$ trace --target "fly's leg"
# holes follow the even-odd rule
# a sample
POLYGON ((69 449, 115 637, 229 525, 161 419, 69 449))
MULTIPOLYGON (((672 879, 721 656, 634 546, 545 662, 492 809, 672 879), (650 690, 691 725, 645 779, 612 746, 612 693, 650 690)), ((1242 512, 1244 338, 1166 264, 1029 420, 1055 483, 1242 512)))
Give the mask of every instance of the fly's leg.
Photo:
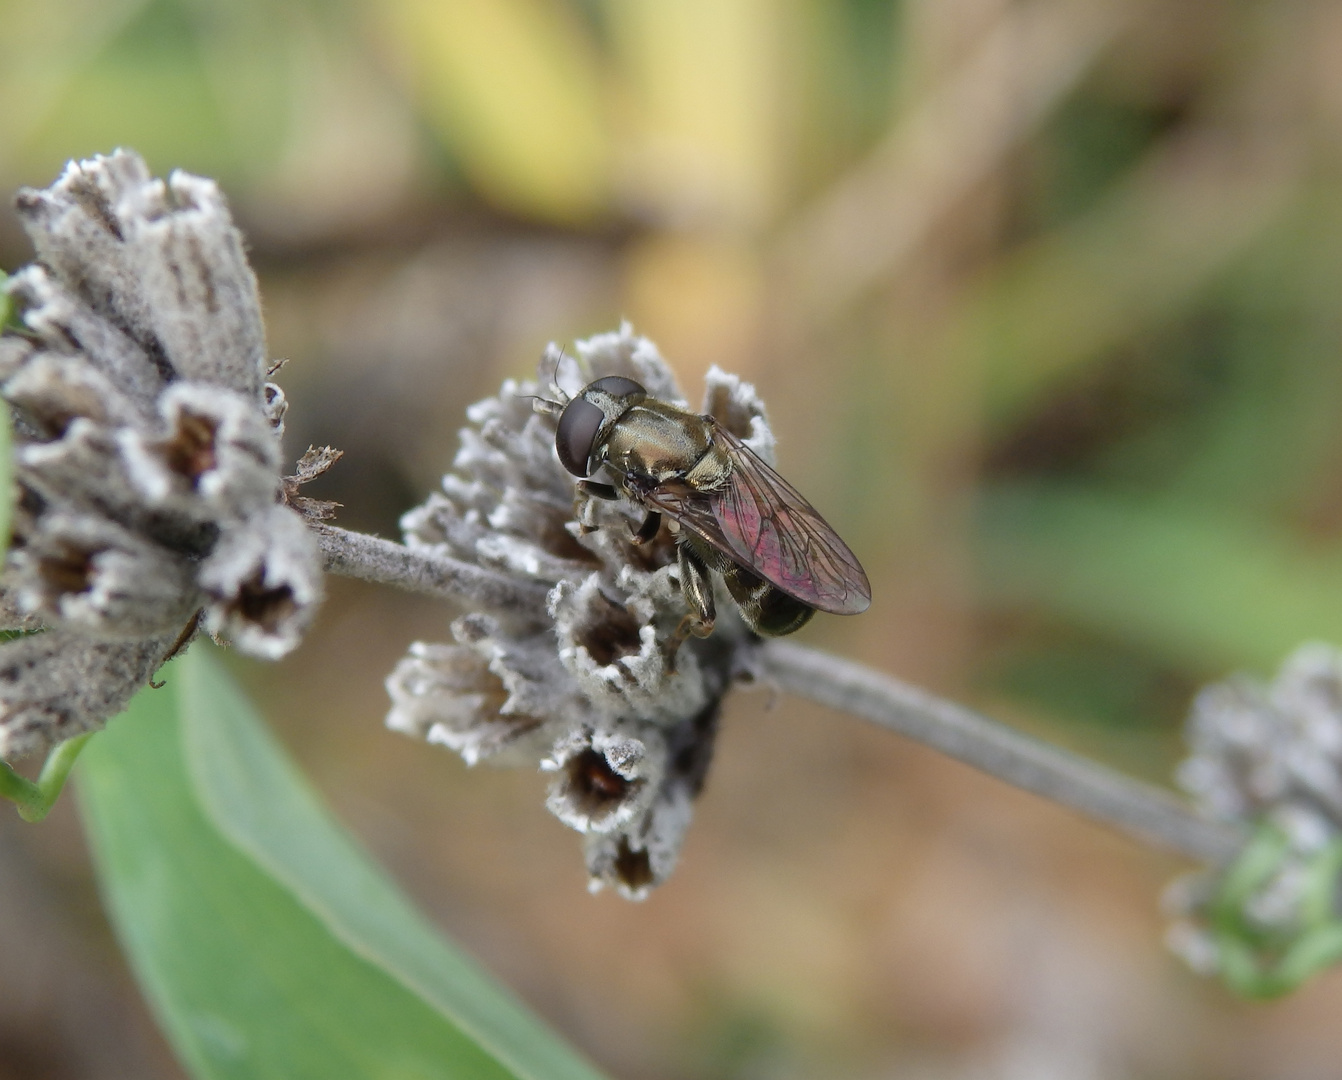
POLYGON ((649 542, 657 536, 661 525, 661 513, 650 511, 638 530, 633 533, 631 541, 635 546, 640 546, 649 542))
POLYGON ((580 479, 577 484, 578 493, 575 499, 575 518, 582 533, 586 534, 594 531, 598 528, 593 511, 594 500, 617 501, 620 497, 615 488, 609 485, 580 479))
POLYGON ((682 620, 666 646, 665 654, 668 671, 675 671, 675 658, 680 646, 690 636, 705 637, 712 633, 715 621, 715 606, 709 568, 684 542, 678 545, 678 569, 682 595, 690 611, 682 620))
POLYGON ((619 500, 619 494, 613 486, 597 482, 585 480, 578 480, 577 487, 583 494, 606 501, 615 501, 619 500))
POLYGON ((677 548, 682 595, 690 609, 676 632, 680 642, 691 634, 698 637, 705 637, 712 633, 715 621, 715 605, 709 567, 683 542, 677 548))

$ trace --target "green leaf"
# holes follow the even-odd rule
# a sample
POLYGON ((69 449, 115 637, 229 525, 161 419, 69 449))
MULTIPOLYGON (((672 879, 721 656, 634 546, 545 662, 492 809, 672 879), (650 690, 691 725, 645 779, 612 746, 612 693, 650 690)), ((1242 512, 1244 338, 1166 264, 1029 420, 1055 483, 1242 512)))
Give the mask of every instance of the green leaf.
POLYGON ((328 816, 216 661, 200 645, 169 669, 169 689, 144 691, 87 751, 80 773, 80 796, 105 896, 131 963, 181 1057, 197 1077, 428 1078, 597 1080, 597 1073, 435 932, 328 816))
POLYGON ((14 317, 14 309, 13 302, 6 289, 8 281, 8 276, 4 271, 0 271, 0 332, 10 327, 14 317))

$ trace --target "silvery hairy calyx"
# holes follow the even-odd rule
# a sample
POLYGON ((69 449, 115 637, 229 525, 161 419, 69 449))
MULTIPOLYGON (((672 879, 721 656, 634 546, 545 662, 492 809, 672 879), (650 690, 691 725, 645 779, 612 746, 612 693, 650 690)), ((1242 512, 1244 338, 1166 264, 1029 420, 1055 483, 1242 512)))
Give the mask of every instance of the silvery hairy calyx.
POLYGON ((8 290, 21 319, 0 338, 0 387, 14 425, 16 498, 10 548, 0 579, 0 615, 15 638, 0 646, 0 758, 16 758, 95 728, 123 708, 161 664, 201 629, 251 655, 274 659, 296 645, 321 596, 321 554, 293 495, 296 478, 282 479, 280 443, 286 400, 271 376, 256 282, 222 196, 213 182, 176 171, 167 182, 153 178, 137 154, 120 151, 71 165, 50 189, 21 191, 16 204, 38 259, 9 280, 8 290))
MULTIPOLYGON (((574 358, 551 346, 539 364, 537 381, 505 383, 501 393, 470 408, 453 471, 443 478, 442 490, 402 519, 408 547, 494 569, 539 586, 534 604, 494 615, 469 614, 452 623, 452 644, 415 643, 387 682, 392 698, 389 726, 450 747, 470 763, 536 764, 553 774, 547 806, 561 820, 583 834, 590 883, 638 899, 666 878, 673 867, 711 757, 720 701, 734 679, 749 677, 753 636, 725 603, 712 636, 669 648, 686 613, 677 577, 675 539, 667 529, 649 544, 633 542, 644 511, 628 502, 579 501, 575 518, 575 480, 555 456, 555 418, 536 408, 539 399, 562 399, 596 378, 615 374, 636 380, 655 397, 684 406, 681 391, 654 346, 625 327, 578 343, 574 358)), ((761 403, 750 385, 715 369, 709 371, 703 408, 768 462, 774 443, 761 403)))
MULTIPOLYGON (((1180 769, 1179 780, 1208 816, 1243 826, 1269 826, 1280 838, 1281 849, 1242 908, 1242 915, 1256 932, 1288 938, 1304 924, 1313 868, 1320 866, 1319 857, 1342 838, 1342 652, 1324 644, 1308 644, 1291 654, 1271 685, 1243 677, 1206 687, 1197 697, 1187 727, 1192 752, 1180 769)), ((1170 895, 1171 904, 1182 918, 1171 935, 1171 944, 1197 969, 1215 972, 1220 962, 1217 946, 1201 919, 1219 876, 1204 873, 1182 879, 1170 895)))

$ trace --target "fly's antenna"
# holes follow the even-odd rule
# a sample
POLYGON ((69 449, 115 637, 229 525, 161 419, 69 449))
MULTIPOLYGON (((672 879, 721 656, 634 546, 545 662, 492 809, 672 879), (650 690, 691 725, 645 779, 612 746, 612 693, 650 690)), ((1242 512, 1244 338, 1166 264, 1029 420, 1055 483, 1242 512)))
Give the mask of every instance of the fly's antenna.
POLYGON ((556 395, 559 400, 554 400, 538 395, 517 395, 518 398, 531 400, 533 404, 533 410, 539 414, 556 417, 560 415, 571 398, 558 383, 558 369, 564 354, 563 347, 556 350, 551 346, 546 349, 547 353, 554 352, 554 360, 550 383, 550 388, 556 395))
POLYGON ((563 403, 567 403, 569 396, 558 383, 558 371, 564 357, 564 349, 561 345, 555 354, 551 378, 551 385, 561 399, 563 403))

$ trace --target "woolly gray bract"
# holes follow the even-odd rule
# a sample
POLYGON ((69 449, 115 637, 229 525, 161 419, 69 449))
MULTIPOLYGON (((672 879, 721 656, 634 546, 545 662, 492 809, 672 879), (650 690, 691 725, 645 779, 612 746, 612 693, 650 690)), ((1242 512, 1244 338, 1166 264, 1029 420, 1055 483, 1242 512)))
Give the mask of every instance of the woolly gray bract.
POLYGON ((14 422, 16 499, 10 549, 0 579, 0 619, 22 636, 0 647, 0 759, 32 753, 96 727, 121 710, 168 656, 184 646, 199 626, 252 655, 275 659, 296 645, 322 594, 318 545, 299 514, 281 503, 280 446, 286 399, 270 375, 256 283, 223 197, 213 182, 177 171, 165 182, 152 177, 140 156, 119 151, 70 165, 50 189, 21 191, 16 204, 39 259, 8 282, 24 326, 0 338, 0 389, 14 422))

